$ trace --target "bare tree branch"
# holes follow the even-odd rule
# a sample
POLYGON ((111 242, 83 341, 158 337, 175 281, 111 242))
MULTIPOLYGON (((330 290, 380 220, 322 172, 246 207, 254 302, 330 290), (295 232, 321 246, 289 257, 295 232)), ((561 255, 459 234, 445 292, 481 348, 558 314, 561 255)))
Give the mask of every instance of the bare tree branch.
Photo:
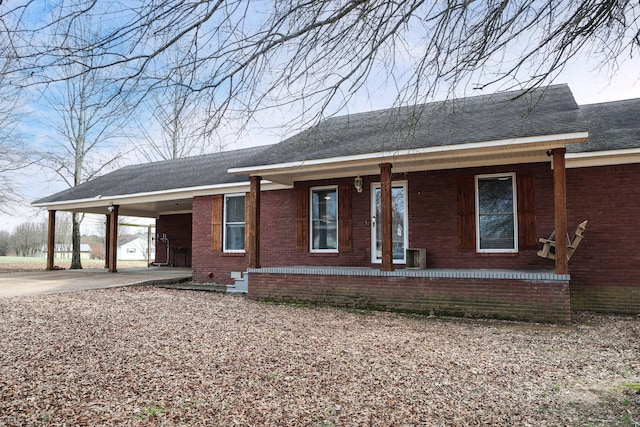
POLYGON ((156 91, 165 91, 169 85, 179 85, 206 101, 209 133, 227 119, 248 120, 266 108, 286 108, 297 112, 295 120, 313 120, 344 108, 350 98, 377 86, 390 85, 397 88, 397 104, 427 101, 443 88, 452 94, 464 87, 534 88, 552 81, 578 54, 589 53, 605 64, 633 57, 640 46, 640 3, 632 0, 455 0, 430 2, 423 0, 202 0, 159 0, 131 5, 103 0, 60 0, 48 10, 38 9, 37 2, 26 1, 12 9, 1 5, 0 20, 9 33, 18 21, 22 30, 12 33, 12 47, 20 53, 21 71, 33 82, 56 82, 96 70, 105 70, 120 87, 111 94, 111 100, 135 94, 139 102, 156 91), (63 48, 49 40, 66 42, 75 21, 87 17, 104 22, 104 31, 86 43, 63 48), (54 75, 51 69, 76 63, 81 65, 73 75, 54 75), (198 70, 193 80, 177 83, 171 80, 176 73, 198 70), (81 52, 88 49, 101 60, 89 61, 81 52), (176 58, 175 49, 183 49, 191 54, 176 58))

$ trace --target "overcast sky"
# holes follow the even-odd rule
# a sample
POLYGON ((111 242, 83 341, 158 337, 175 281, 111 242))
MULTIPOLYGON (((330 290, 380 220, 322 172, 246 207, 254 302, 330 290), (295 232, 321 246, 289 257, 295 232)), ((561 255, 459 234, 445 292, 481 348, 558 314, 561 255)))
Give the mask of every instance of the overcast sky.
MULTIPOLYGON (((553 83, 567 83, 571 89, 578 104, 586 104, 636 98, 640 98, 640 61, 628 60, 621 65, 615 76, 611 77, 607 71, 598 72, 588 61, 576 61, 557 78, 553 83)), ((61 182, 46 174, 39 168, 34 167, 27 170, 21 180, 24 188, 23 195, 29 204, 37 199, 65 189, 65 185, 61 182)), ((287 130, 278 128, 262 129, 257 125, 238 141, 230 141, 226 144, 225 149, 233 149, 266 144, 275 143, 287 136, 287 130)), ((0 214, 0 230, 6 230, 11 231, 17 225, 26 221, 46 217, 44 210, 27 207, 16 208, 14 215, 0 214)), ((393 97, 378 96, 366 98, 356 99, 349 106, 348 112, 352 113, 384 108, 393 106, 393 97)), ((89 218, 85 227, 83 233, 89 232, 103 220, 99 216, 97 220, 89 218)), ((264 116, 273 124, 277 112, 270 112, 264 116)), ((478 94, 474 92, 468 95, 478 94)))

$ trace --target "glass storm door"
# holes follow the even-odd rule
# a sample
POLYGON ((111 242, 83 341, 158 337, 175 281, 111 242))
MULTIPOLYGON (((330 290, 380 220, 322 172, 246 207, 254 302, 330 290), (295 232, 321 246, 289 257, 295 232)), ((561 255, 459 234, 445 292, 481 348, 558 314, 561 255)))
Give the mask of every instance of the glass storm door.
MULTIPOLYGON (((406 191, 407 186, 406 182, 392 182, 392 216, 393 220, 392 231, 392 252, 393 262, 401 264, 406 262, 405 257, 406 249, 408 245, 408 228, 406 191)), ((371 218, 371 252, 372 263, 381 263, 382 255, 381 202, 381 194, 380 183, 372 183, 371 218)))

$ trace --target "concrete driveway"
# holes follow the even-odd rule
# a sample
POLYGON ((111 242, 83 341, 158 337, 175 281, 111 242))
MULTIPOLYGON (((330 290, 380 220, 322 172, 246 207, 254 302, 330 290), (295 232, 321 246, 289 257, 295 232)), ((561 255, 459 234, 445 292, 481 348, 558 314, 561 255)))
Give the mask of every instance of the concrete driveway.
POLYGON ((190 268, 150 267, 146 268, 132 268, 122 269, 115 273, 110 273, 105 269, 62 270, 10 273, 0 273, 0 297, 58 293, 91 289, 116 287, 140 284, 166 284, 177 283, 191 279, 192 273, 190 268))

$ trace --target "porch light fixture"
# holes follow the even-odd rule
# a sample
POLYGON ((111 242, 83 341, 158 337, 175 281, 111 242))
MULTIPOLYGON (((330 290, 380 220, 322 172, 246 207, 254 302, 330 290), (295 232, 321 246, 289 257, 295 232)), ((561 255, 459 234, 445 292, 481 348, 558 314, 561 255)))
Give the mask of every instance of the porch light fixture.
POLYGON ((114 208, 113 203, 109 203, 111 204, 107 207, 107 209, 109 212, 113 212, 114 208))
POLYGON ((354 180, 354 186, 358 193, 362 193, 363 189, 363 182, 362 178, 358 175, 354 180))

